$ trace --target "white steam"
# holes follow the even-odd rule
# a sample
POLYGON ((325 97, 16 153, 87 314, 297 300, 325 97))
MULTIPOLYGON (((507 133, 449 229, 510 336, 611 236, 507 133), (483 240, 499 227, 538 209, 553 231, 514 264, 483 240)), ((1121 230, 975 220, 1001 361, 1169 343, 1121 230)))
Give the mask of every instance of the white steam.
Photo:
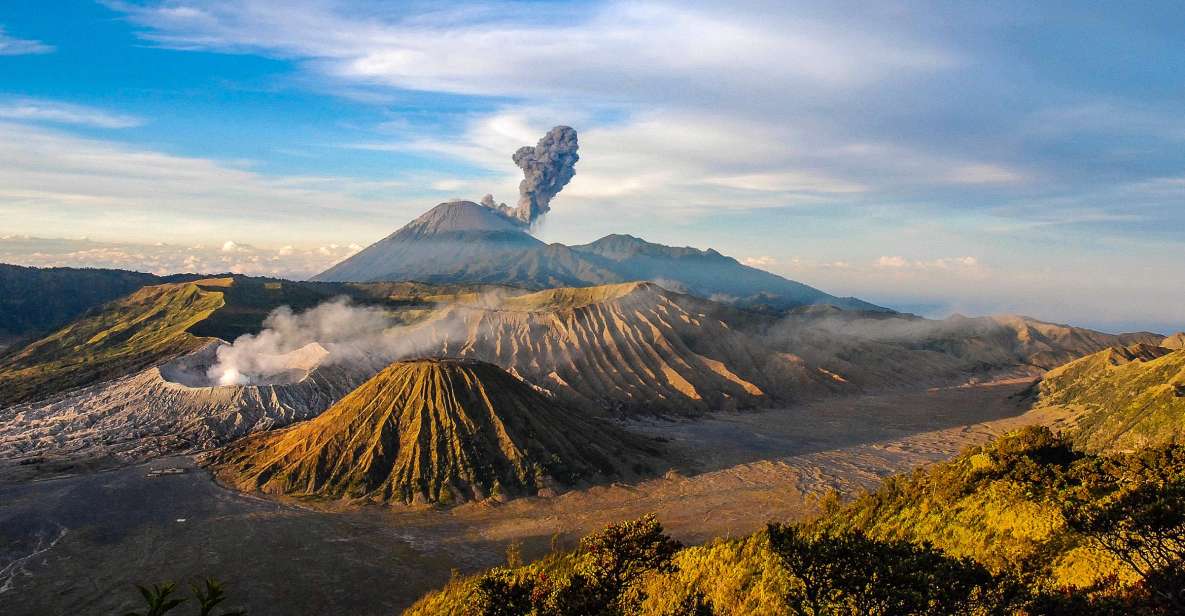
POLYGON ((397 325, 382 308, 351 305, 347 298, 338 298, 301 313, 295 313, 287 306, 275 309, 264 322, 264 329, 258 334, 241 336, 232 344, 217 348, 215 363, 205 371, 208 382, 219 385, 242 385, 296 381, 319 365, 355 363, 374 368, 409 356, 430 354, 433 341, 447 335, 452 328, 448 320, 434 319, 429 328, 397 325))

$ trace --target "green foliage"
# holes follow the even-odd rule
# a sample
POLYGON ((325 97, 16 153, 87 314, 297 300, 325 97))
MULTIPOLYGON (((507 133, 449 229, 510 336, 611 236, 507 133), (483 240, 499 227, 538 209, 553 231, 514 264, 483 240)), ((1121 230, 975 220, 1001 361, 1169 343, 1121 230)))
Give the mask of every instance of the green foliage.
POLYGON ((176 589, 176 584, 171 582, 159 584, 153 584, 151 588, 136 585, 146 604, 145 612, 129 612, 124 616, 160 616, 179 606, 185 599, 170 598, 176 589))
POLYGON ((1110 554, 1137 574, 1146 590, 1156 601, 1185 613, 1185 597, 1182 593, 1185 571, 1185 447, 1170 446, 1117 457, 1085 460, 1074 468, 1075 483, 1061 501, 1068 528, 1088 538, 1095 547, 1110 554))
MULTIPOLYGON (((466 606, 466 613, 473 616, 546 615, 553 616, 616 616, 636 613, 646 596, 638 584, 645 575, 671 573, 674 569, 672 558, 682 546, 664 534, 661 525, 652 514, 640 519, 610 526, 583 539, 570 569, 563 571, 532 568, 498 568, 480 577, 466 606)), ((701 599, 684 601, 682 614, 704 614, 707 607, 701 599)))
MULTIPOLYGON (((124 616, 162 616, 178 607, 189 599, 173 597, 177 587, 175 582, 165 582, 149 587, 136 585, 145 603, 144 611, 127 612, 124 616)), ((225 611, 215 614, 215 609, 227 599, 221 583, 215 579, 207 578, 200 583, 190 583, 190 589, 199 609, 198 616, 247 616, 245 611, 225 611)))
POLYGON ((188 333, 188 329, 224 305, 221 293, 201 289, 196 284, 181 283, 146 287, 122 299, 110 303, 54 333, 0 360, 0 407, 40 398, 75 387, 126 375, 197 348, 203 342, 188 333))
POLYGON ((152 274, 119 270, 64 268, 39 268, 0 264, 0 337, 33 338, 59 328, 91 309, 132 292, 146 285, 161 282, 152 274))
POLYGON ((814 533, 804 526, 771 524, 768 528, 770 547, 796 582, 786 598, 792 613, 813 616, 837 614, 866 615, 936 615, 1004 613, 1015 601, 1015 593, 1009 591, 1011 585, 971 559, 951 557, 927 544, 917 545, 903 541, 878 541, 870 539, 858 530, 834 535, 814 533))

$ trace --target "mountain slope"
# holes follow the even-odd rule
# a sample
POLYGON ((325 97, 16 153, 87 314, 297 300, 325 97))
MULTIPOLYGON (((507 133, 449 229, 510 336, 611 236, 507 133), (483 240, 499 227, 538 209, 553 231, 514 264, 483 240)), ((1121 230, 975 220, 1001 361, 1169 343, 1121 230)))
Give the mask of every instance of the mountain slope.
POLYGON ((1175 350, 1149 345, 1134 345, 1124 348, 1108 349, 1070 363, 1049 372, 1039 385, 1037 407, 1060 407, 1073 414, 1076 429, 1070 434, 1076 445, 1090 451, 1128 450, 1171 443, 1185 443, 1185 350, 1175 350))
POLYGON ((50 335, 0 360, 0 408, 19 402, 33 399, 96 381, 128 374, 198 348, 205 341, 188 333, 188 329, 224 305, 222 294, 191 283, 174 283, 146 287, 114 302, 50 335))
POLYGON ((456 201, 439 205, 389 236, 314 277, 313 281, 361 282, 410 280, 433 283, 501 283, 533 288, 592 284, 618 281, 611 272, 601 270, 560 245, 549 246, 526 232, 520 224, 492 209, 472 202, 456 201))
POLYGON ((781 320, 752 323, 745 328, 772 348, 790 352, 858 387, 868 390, 943 384, 988 378, 997 373, 1034 376, 1064 363, 1113 346, 1140 343, 1155 344, 1161 337, 1150 333, 1111 334, 1011 315, 970 318, 957 315, 943 320, 930 320, 910 315, 847 311, 826 307, 810 307, 793 311, 781 320))
POLYGON ((689 247, 672 247, 651 243, 629 235, 613 234, 586 245, 573 246, 572 250, 592 259, 599 265, 614 272, 623 280, 645 280, 673 286, 678 291, 751 309, 782 311, 799 306, 826 304, 848 309, 883 311, 882 307, 854 298, 839 298, 804 284, 758 269, 744 265, 712 249, 702 250, 689 247))
POLYGON ((570 247, 559 244, 546 244, 530 235, 521 223, 486 205, 465 201, 442 203, 394 233, 313 278, 317 281, 355 282, 412 280, 436 283, 497 283, 539 289, 561 286, 586 286, 634 281, 656 281, 680 291, 742 306, 777 311, 808 304, 828 304, 861 310, 884 310, 857 299, 835 297, 803 284, 743 265, 713 250, 667 247, 624 235, 612 235, 587 245, 570 247))
POLYGON ((1178 332, 1167 337, 1158 344, 1162 347, 1176 350, 1185 349, 1185 332, 1178 332))
POLYGON ((0 342, 41 335, 61 327, 90 309, 128 294, 146 285, 162 282, 152 274, 119 270, 63 268, 39 268, 0 264, 0 342))
POLYGON ((0 411, 0 464, 19 463, 24 470, 35 471, 41 465, 53 466, 114 457, 123 463, 178 453, 207 450, 253 432, 278 428, 297 421, 315 417, 378 370, 381 365, 321 366, 315 353, 288 378, 265 384, 236 386, 214 386, 191 379, 210 365, 221 342, 211 342, 198 351, 130 375, 97 383, 54 397, 17 405, 0 411))
POLYGON ((694 414, 716 409, 742 408, 773 405, 841 390, 843 386, 789 354, 777 353, 720 319, 721 305, 674 293, 650 283, 625 283, 597 287, 555 289, 514 297, 492 307, 458 304, 443 308, 407 335, 420 341, 420 352, 427 355, 469 357, 494 363, 572 403, 588 409, 610 409, 621 413, 648 412, 694 414))
POLYGON ((444 359, 396 362, 369 380, 317 418, 280 432, 265 434, 235 443, 213 461, 219 476, 240 488, 298 495, 365 498, 386 502, 444 502, 537 493, 557 483, 570 485, 634 472, 632 467, 649 457, 640 439, 566 409, 495 366, 480 362, 444 359))

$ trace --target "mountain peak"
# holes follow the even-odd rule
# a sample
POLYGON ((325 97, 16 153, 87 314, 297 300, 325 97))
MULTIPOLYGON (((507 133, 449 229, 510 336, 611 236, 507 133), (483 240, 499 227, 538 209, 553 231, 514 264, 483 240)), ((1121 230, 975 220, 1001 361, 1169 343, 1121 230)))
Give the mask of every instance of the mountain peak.
POLYGON ((391 237, 412 235, 420 237, 450 233, 480 231, 505 232, 521 232, 525 234, 527 227, 523 222, 485 205, 465 200, 455 200, 437 205, 395 233, 391 237))

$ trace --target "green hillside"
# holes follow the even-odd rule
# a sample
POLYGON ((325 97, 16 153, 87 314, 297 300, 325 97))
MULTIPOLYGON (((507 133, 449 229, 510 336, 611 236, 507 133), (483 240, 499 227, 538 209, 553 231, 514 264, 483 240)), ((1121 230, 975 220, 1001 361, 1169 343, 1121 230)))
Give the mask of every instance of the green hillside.
POLYGON ((1124 451, 1142 447, 1185 442, 1185 351, 1145 345, 1135 345, 1122 349, 1108 349, 1065 365, 1049 372, 1040 383, 1036 406, 1059 407, 1072 415, 1077 426, 1071 435, 1077 446, 1090 451, 1124 451))
POLYGON ((146 285, 160 283, 161 279, 151 274, 118 270, 65 268, 39 268, 0 264, 0 345, 6 340, 28 339, 48 333, 65 325, 90 309, 126 295, 146 285))
POLYGON ((187 331, 224 305, 222 293, 205 289, 194 283, 176 283, 145 287, 124 298, 112 302, 50 335, 0 360, 0 407, 35 399, 101 380, 119 377, 158 363, 166 359, 196 349, 203 341, 187 331))

